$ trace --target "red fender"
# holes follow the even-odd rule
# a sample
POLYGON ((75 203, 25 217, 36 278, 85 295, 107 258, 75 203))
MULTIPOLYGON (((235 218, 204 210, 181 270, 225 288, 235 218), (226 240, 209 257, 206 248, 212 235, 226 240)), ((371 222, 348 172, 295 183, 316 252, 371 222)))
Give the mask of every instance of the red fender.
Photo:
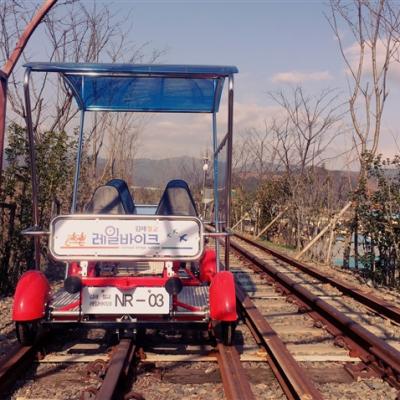
POLYGON ((210 315, 212 320, 221 321, 236 321, 238 317, 236 310, 236 303, 235 284, 233 274, 228 271, 221 271, 212 278, 209 292, 210 310, 210 315))
POLYGON ((12 319, 15 321, 28 321, 40 319, 44 316, 45 310, 45 306, 48 301, 50 294, 50 287, 44 274, 36 270, 31 270, 24 273, 21 277, 17 285, 14 297, 13 309, 12 314, 12 319))
POLYGON ((202 258, 200 262, 200 281, 203 282, 211 282, 217 271, 216 262, 216 254, 214 250, 212 249, 206 249, 202 258))

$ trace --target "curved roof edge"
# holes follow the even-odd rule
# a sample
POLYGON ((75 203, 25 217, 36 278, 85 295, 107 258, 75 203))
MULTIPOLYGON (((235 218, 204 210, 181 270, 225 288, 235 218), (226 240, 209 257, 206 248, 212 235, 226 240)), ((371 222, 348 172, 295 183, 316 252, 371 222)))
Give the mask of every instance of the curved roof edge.
POLYGON ((72 73, 83 74, 90 73, 115 74, 120 73, 124 74, 165 75, 184 75, 201 77, 201 75, 208 77, 226 77, 232 74, 238 73, 238 68, 234 66, 200 65, 154 64, 132 64, 110 63, 67 63, 45 62, 30 62, 23 65, 33 71, 44 72, 72 73))

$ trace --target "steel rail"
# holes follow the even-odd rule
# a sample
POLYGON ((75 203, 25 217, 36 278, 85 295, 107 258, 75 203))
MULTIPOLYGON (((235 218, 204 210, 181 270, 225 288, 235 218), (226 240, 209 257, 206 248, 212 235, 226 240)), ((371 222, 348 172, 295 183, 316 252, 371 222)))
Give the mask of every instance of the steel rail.
POLYGON ((323 397, 319 390, 316 388, 306 372, 296 361, 277 334, 269 324, 239 283, 236 283, 236 295, 242 310, 246 317, 246 321, 252 331, 258 338, 268 354, 268 362, 283 391, 288 399, 298 399, 321 400, 323 397))
POLYGON ((334 330, 328 329, 335 337, 340 337, 341 333, 344 340, 357 354, 367 366, 378 372, 381 377, 386 380, 394 387, 400 388, 400 352, 341 312, 316 295, 312 293, 268 263, 254 255, 233 241, 230 246, 241 255, 246 258, 263 272, 283 287, 288 293, 292 293, 300 302, 306 305, 314 318, 322 320, 328 325, 334 326, 334 330))
POLYGON ((4 393, 8 389, 9 389, 16 380, 20 374, 26 372, 27 365, 32 363, 35 357, 36 352, 37 348, 34 346, 23 346, 16 344, 9 352, 8 354, 2 362, 0 366, 0 393, 4 393))
POLYGON ((250 386, 249 380, 241 364, 240 357, 237 350, 234 346, 225 346, 221 343, 217 343, 218 354, 217 352, 217 358, 219 366, 225 394, 227 400, 256 400, 250 386))
POLYGON ((120 381, 122 376, 127 377, 131 365, 133 361, 133 356, 135 352, 135 347, 132 339, 122 339, 114 351, 107 370, 105 377, 101 386, 95 397, 96 400, 109 400, 113 399, 118 388, 118 384, 120 381))
POLYGON ((336 278, 325 275, 311 266, 297 260, 291 257, 250 239, 240 234, 235 233, 234 236, 268 253, 290 265, 295 267, 322 282, 330 284, 339 290, 344 294, 348 295, 354 299, 368 307, 379 314, 384 316, 392 320, 397 323, 400 323, 400 308, 392 305, 388 302, 369 292, 361 290, 358 288, 336 278))
MULTIPOLYGON (((315 387, 307 374, 295 360, 277 334, 268 323, 264 316, 260 312, 238 282, 236 282, 236 295, 239 305, 245 316, 247 325, 254 336, 257 337, 260 343, 265 349, 269 355, 268 362, 285 395, 289 400, 300 399, 323 399, 322 395, 315 387)), ((213 225, 208 225, 204 228, 209 231, 214 231, 213 225)))
POLYGON ((35 343, 31 346, 23 346, 17 342, 13 345, 0 364, 0 399, 2 393, 9 388, 17 380, 19 376, 24 374, 42 352, 45 344, 49 340, 48 336, 48 332, 43 332, 36 338, 35 343))

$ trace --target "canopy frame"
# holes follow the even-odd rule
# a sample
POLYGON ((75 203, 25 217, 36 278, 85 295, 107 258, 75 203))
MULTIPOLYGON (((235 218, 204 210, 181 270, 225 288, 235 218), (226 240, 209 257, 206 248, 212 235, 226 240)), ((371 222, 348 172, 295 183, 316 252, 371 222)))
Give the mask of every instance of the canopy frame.
MULTIPOLYGON (((212 117, 211 124, 212 128, 214 179, 214 221, 216 233, 226 233, 223 237, 225 241, 225 256, 224 269, 229 269, 229 247, 230 211, 233 137, 233 106, 234 84, 233 75, 238 72, 236 67, 191 66, 179 65, 173 66, 105 64, 30 63, 25 65, 24 88, 27 130, 31 165, 32 185, 33 231, 39 232, 38 181, 35 153, 35 139, 33 128, 29 85, 30 85, 31 72, 55 72, 61 74, 71 90, 81 112, 80 119, 79 139, 72 198, 71 214, 76 213, 80 172, 81 156, 83 145, 85 113, 89 111, 119 111, 128 112, 133 110, 123 109, 119 110, 95 109, 87 108, 84 101, 66 74, 95 77, 154 77, 186 79, 213 79, 214 95, 212 108, 208 111, 197 111, 177 110, 172 112, 204 112, 211 113, 212 117), (228 78, 228 111, 227 132, 219 144, 217 136, 217 113, 225 79, 228 78), (224 210, 220 210, 218 175, 219 177, 218 154, 226 145, 227 157, 224 193, 224 210), (95 68, 101 71, 90 71, 91 66, 95 68), (132 68, 131 72, 124 70, 132 68), (108 66, 109 70, 102 70, 108 66), (116 71, 119 67, 122 71, 116 71), (150 71, 145 71, 146 67, 150 71)), ((40 235, 36 234, 34 238, 35 254, 35 268, 40 269, 40 235)), ((215 241, 217 256, 217 270, 221 269, 219 257, 220 252, 218 238, 215 241)), ((154 112, 154 110, 145 110, 139 109, 132 111, 143 112, 154 112)), ((172 111, 157 111, 161 112, 170 112, 172 111)), ((84 77, 81 82, 84 84, 84 77)))

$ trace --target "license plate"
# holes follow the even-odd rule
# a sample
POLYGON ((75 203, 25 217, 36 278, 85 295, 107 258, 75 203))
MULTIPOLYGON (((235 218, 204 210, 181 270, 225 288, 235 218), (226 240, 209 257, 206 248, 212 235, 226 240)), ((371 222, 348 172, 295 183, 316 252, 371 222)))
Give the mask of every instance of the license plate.
POLYGON ((170 297, 164 287, 139 287, 132 289, 123 291, 113 287, 84 287, 82 291, 82 312, 85 314, 168 314, 170 309, 170 297))

